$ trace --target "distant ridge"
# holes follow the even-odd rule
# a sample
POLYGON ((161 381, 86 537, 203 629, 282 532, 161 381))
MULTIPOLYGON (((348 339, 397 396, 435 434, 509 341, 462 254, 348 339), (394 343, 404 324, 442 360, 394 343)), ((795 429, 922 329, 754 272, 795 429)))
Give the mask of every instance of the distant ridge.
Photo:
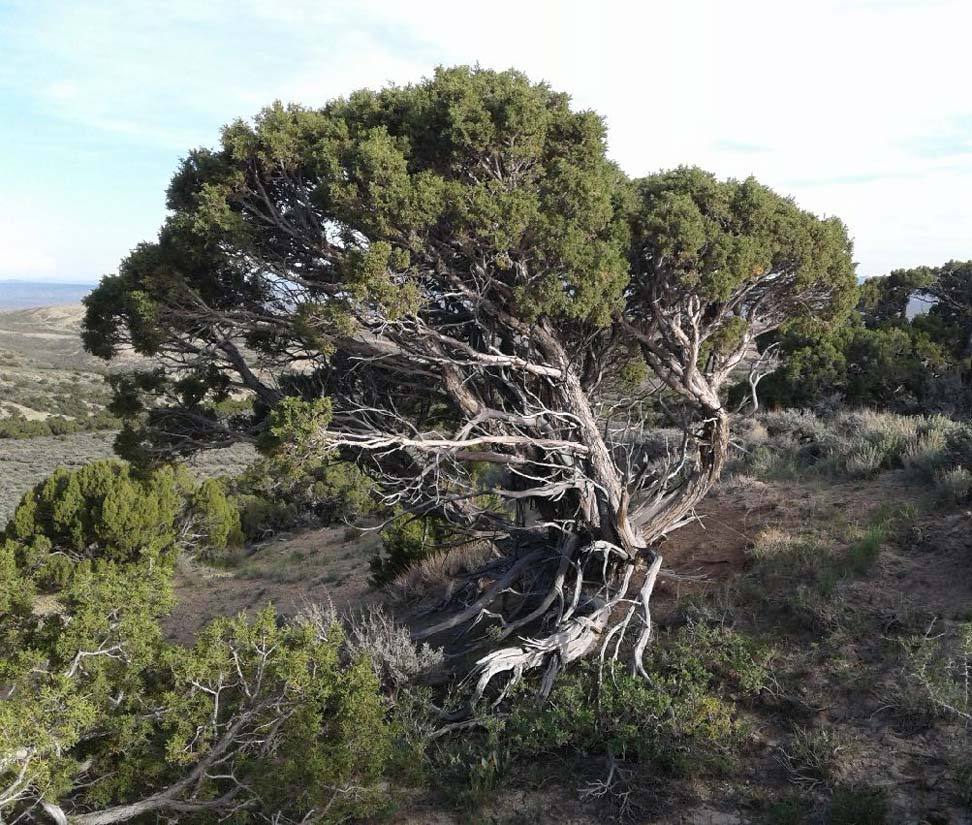
POLYGON ((76 304, 96 286, 96 284, 35 282, 10 280, 0 280, 0 311, 69 304, 76 304))

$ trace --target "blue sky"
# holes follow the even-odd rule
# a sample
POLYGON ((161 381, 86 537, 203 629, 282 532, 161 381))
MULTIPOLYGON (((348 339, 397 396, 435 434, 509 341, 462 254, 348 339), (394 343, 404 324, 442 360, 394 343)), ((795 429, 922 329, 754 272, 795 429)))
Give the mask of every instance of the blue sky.
POLYGON ((497 68, 515 66, 572 94, 578 107, 594 108, 608 119, 611 155, 632 175, 683 164, 699 164, 725 177, 752 174, 816 212, 840 215, 850 226, 862 275, 880 274, 899 266, 972 258, 972 101, 967 40, 972 27, 972 2, 942 0, 683 0, 676 2, 505 0, 459 3, 442 0, 342 0, 172 0, 168 2, 0 0, 0 278, 92 281, 110 271, 138 241, 153 237, 163 217, 163 192, 178 160, 190 147, 216 143, 220 126, 237 116, 250 116, 275 98, 315 105, 359 87, 416 81, 439 64, 474 63, 497 68))

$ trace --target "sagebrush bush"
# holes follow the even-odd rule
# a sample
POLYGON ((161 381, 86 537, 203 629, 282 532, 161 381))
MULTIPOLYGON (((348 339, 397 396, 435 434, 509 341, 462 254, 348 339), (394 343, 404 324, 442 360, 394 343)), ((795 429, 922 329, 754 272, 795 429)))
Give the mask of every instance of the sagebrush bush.
POLYGON ((972 460, 972 427, 938 415, 907 416, 864 409, 821 416, 805 410, 785 410, 762 413, 757 420, 763 429, 751 424, 740 429, 741 453, 729 467, 734 475, 747 474, 766 479, 784 479, 816 474, 840 477, 869 478, 887 470, 906 468, 916 476, 933 483, 945 473, 956 467, 969 467, 972 460))
POLYGON ((947 503, 960 504, 967 502, 972 496, 972 470, 962 466, 958 466, 943 470, 935 475, 935 485, 940 495, 947 503))
POLYGON ((845 472, 852 477, 869 478, 873 477, 885 466, 889 454, 882 444, 868 443, 863 443, 852 450, 843 460, 845 472))
POLYGON ((920 433, 917 439, 907 446, 902 456, 903 466, 917 475, 924 478, 931 478, 944 460, 947 438, 946 431, 939 427, 931 427, 920 433))
POLYGON ((903 640, 904 657, 902 679, 897 683, 891 702, 906 719, 913 720, 916 724, 929 723, 936 718, 955 718, 967 724, 972 723, 972 623, 964 622, 937 632, 932 624, 924 633, 903 640))
MULTIPOLYGON (((396 691, 423 675, 442 665, 444 658, 443 652, 425 643, 414 643, 408 628, 395 622, 381 606, 376 605, 360 612, 349 615, 344 622, 347 646, 353 655, 365 657, 370 661, 381 684, 396 691)), ((335 626, 335 616, 333 608, 317 606, 303 610, 300 620, 313 626, 319 634, 327 634, 329 627, 335 626)))
POLYGON ((783 763, 794 781, 800 783, 811 783, 815 781, 822 781, 830 784, 840 776, 842 765, 841 761, 842 755, 848 748, 848 741, 837 731, 830 728, 809 728, 797 727, 793 732, 790 741, 783 751, 783 763))
POLYGON ((18 410, 14 414, 0 417, 0 439, 25 439, 49 436, 69 435, 82 432, 117 429, 121 424, 120 420, 106 411, 86 415, 76 418, 70 418, 60 415, 53 415, 38 419, 28 419, 18 410))

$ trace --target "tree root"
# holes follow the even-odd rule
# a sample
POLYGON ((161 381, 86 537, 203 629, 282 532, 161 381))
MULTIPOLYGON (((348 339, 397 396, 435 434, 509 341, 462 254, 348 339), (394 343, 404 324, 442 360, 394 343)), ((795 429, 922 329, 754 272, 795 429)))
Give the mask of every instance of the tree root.
MULTIPOLYGON (((662 562, 662 557, 654 552, 644 581, 635 599, 628 596, 637 562, 620 548, 605 542, 596 542, 581 552, 590 557, 603 552, 605 556, 602 571, 602 587, 589 603, 591 609, 582 614, 577 613, 581 590, 581 572, 573 583, 565 583, 563 563, 550 591, 541 603, 546 610, 558 598, 561 605, 554 632, 540 638, 525 638, 520 645, 506 647, 493 651, 476 662, 470 678, 477 679, 472 698, 473 705, 479 701, 495 678, 508 673, 508 679, 493 705, 498 705, 527 672, 546 666, 539 693, 542 698, 548 696, 558 672, 564 667, 590 653, 601 642, 601 662, 603 666, 611 641, 616 641, 611 660, 617 659, 625 632, 640 608, 642 628, 634 648, 632 671, 646 678, 643 656, 651 636, 652 626, 649 604, 662 562), (620 604, 629 604, 625 617, 612 624, 612 616, 620 604), (612 553, 624 559, 620 568, 612 577, 610 559, 612 553), (621 578, 616 588, 609 583, 611 578, 621 578)), ((528 615, 531 619, 539 617, 535 609, 528 615)))

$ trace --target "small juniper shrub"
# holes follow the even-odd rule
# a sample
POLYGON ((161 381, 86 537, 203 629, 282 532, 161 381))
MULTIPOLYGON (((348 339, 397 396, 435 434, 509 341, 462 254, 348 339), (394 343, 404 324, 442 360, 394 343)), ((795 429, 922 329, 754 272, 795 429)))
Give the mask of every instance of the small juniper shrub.
POLYGON ((283 457, 270 457, 254 463, 229 485, 229 491, 235 500, 240 513, 241 531, 250 542, 262 540, 282 531, 302 526, 318 526, 350 521, 373 510, 372 485, 365 475, 352 464, 338 461, 308 462, 292 462, 283 457))
POLYGON ((199 554, 203 559, 216 560, 225 555, 227 550, 238 547, 243 544, 245 538, 242 531, 240 513, 236 502, 227 495, 225 483, 219 479, 213 478, 203 481, 192 495, 191 502, 192 522, 201 547, 199 554))
POLYGON ((76 470, 60 469, 25 494, 4 531, 3 537, 15 546, 18 564, 31 572, 41 586, 49 588, 64 586, 75 569, 94 560, 128 563, 143 561, 172 562, 181 540, 193 483, 186 470, 167 467, 148 473, 138 473, 122 462, 109 460, 92 463, 76 470))

